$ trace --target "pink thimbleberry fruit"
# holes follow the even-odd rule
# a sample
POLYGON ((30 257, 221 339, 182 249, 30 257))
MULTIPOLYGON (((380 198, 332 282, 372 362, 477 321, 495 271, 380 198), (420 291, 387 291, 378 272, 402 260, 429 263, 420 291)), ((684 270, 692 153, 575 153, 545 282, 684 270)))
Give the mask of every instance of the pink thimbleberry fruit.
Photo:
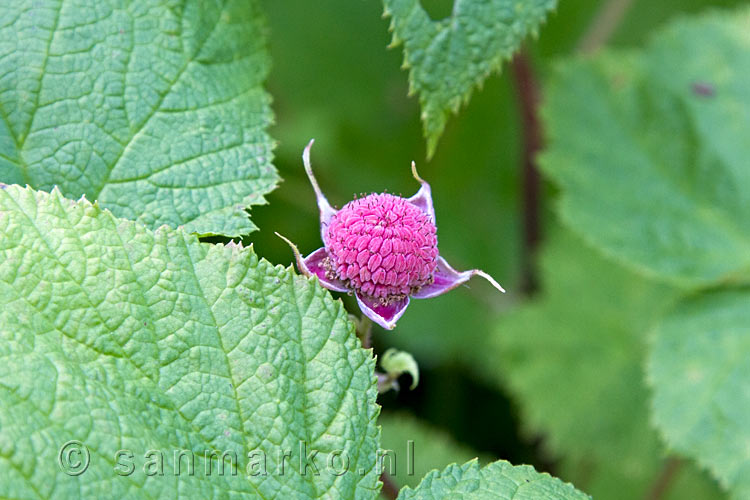
POLYGON ((478 269, 460 272, 454 269, 438 253, 435 216, 429 184, 420 178, 412 161, 412 174, 422 186, 414 196, 407 198, 386 194, 371 194, 348 203, 338 211, 333 208, 321 191, 312 171, 309 154, 314 141, 310 141, 303 154, 303 163, 315 193, 320 212, 321 234, 324 246, 303 258, 294 244, 287 240, 294 252, 299 271, 306 276, 316 276, 324 287, 334 291, 353 293, 364 315, 385 328, 392 329, 407 307, 411 298, 431 298, 442 294, 464 283, 476 275, 485 278, 500 291, 505 291, 492 277, 478 269))
POLYGON ((432 282, 438 256, 436 227, 428 215, 405 199, 389 194, 371 194, 347 204, 332 217, 326 232, 326 247, 328 251, 328 260, 324 262, 329 278, 342 280, 353 290, 387 303, 402 299, 417 292, 424 286, 432 282))

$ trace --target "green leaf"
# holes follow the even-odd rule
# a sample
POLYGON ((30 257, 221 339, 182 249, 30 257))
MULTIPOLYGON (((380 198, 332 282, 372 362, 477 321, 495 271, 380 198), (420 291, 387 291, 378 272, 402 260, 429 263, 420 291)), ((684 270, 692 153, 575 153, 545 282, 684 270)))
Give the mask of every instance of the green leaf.
POLYGON ((563 220, 593 245, 637 269, 675 281, 695 285, 731 279, 750 273, 750 141, 746 140, 750 122, 750 40, 747 36, 750 8, 731 13, 718 13, 677 21, 664 30, 642 52, 607 52, 592 60, 563 60, 548 88, 545 118, 550 147, 541 160, 544 170, 563 188, 560 210, 563 220))
MULTIPOLYGON (((643 360, 646 353, 645 333, 654 320, 676 298, 677 290, 650 282, 603 258, 570 233, 555 226, 548 236, 548 242, 541 256, 541 281, 544 292, 539 298, 503 318, 495 334, 497 362, 502 382, 509 388, 520 405, 527 431, 534 434, 543 433, 552 452, 562 458, 560 476, 577 484, 598 499, 644 498, 664 464, 662 447, 649 422, 647 389, 643 380, 643 360)), ((687 463, 681 469, 664 498, 716 498, 716 490, 687 463)))
MULTIPOLYGON (((448 434, 406 413, 391 414, 385 413, 378 418, 378 423, 381 427, 381 449, 388 452, 383 459, 383 470, 389 473, 397 485, 416 487, 425 475, 434 469, 442 468, 451 463, 462 463, 478 456, 476 452, 457 442, 448 434)), ((480 460, 485 463, 491 460, 483 455, 480 460)))
POLYGON ((418 93, 422 111, 421 115, 427 144, 428 156, 432 155, 451 111, 455 113, 468 101, 474 87, 480 85, 491 72, 499 70, 503 62, 510 58, 527 35, 536 32, 548 12, 556 6, 556 0, 528 0, 521 2, 509 0, 475 0, 455 1, 451 17, 438 21, 432 20, 417 0, 383 0, 386 16, 391 16, 392 46, 404 45, 404 67, 409 69, 410 93, 418 93))
POLYGON ((0 67, 4 68, 0 82, 0 182, 26 184, 47 191, 56 185, 66 197, 95 199, 118 216, 140 221, 153 229, 165 224, 201 234, 239 235, 255 230, 246 213, 247 206, 265 202, 263 196, 274 188, 279 178, 271 162, 272 142, 265 130, 272 120, 269 98, 261 86, 270 68, 265 45, 265 28, 256 1, 229 0, 169 2, 165 0, 104 1, 89 6, 70 0, 23 0, 2 3, 0 18, 0 67))
POLYGON ((399 500, 419 499, 424 500, 439 500, 443 499, 458 500, 575 500, 590 499, 590 497, 577 490, 571 485, 544 473, 537 473, 532 466, 514 466, 505 461, 494 462, 480 469, 478 462, 474 460, 460 466, 453 464, 441 471, 434 471, 427 475, 416 489, 406 488, 402 489, 398 497, 399 500))
POLYGON ((670 446, 679 452, 691 457, 709 469, 732 494, 733 498, 741 499, 750 497, 750 288, 711 291, 685 300, 667 315, 656 329, 653 348, 648 365, 648 376, 654 391, 653 411, 656 424, 670 446))
POLYGON ((56 189, 51 194, 5 185, 0 190, 0 407, 0 498, 226 498, 244 495, 254 498, 374 498, 379 487, 374 469, 379 436, 373 359, 359 344, 342 305, 317 284, 258 258, 250 248, 199 243, 196 236, 162 227, 153 232, 138 223, 120 219, 88 202, 64 199, 56 189), (81 476, 65 475, 58 464, 60 446, 77 439, 90 450, 90 466, 81 476), (238 473, 207 474, 205 453, 214 450, 238 457, 238 473), (149 449, 163 453, 164 477, 148 477, 143 469, 149 449), (195 453, 195 475, 188 474, 186 458, 180 475, 175 477, 174 450, 195 453), (131 450, 135 469, 130 475, 118 475, 117 451, 131 450), (327 468, 332 453, 340 451, 348 457, 348 469, 334 456, 332 469, 327 468), (307 453, 319 451, 312 460, 301 459, 301 441, 307 453), (315 461, 320 474, 302 464, 315 461))

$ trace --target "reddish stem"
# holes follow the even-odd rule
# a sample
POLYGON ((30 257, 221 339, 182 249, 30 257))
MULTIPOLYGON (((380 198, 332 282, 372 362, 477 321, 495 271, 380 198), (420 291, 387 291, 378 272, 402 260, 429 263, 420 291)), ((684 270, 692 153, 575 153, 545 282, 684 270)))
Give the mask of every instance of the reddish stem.
POLYGON ((538 284, 534 264, 534 255, 541 239, 540 220, 541 178, 535 162, 535 157, 542 147, 542 135, 538 111, 540 100, 539 85, 528 53, 522 49, 515 57, 512 62, 513 74, 517 91, 521 118, 523 147, 522 152, 522 209, 523 249, 521 267, 521 281, 520 288, 523 293, 530 295, 536 291, 538 284))
POLYGON ((398 496, 399 492, 399 488, 388 474, 387 472, 383 471, 380 477, 380 479, 383 484, 381 492, 382 495, 389 500, 396 500, 398 496))
POLYGON ((665 461, 660 473, 655 479, 645 497, 648 500, 660 500, 668 490, 672 483, 682 464, 681 460, 674 457, 670 457, 665 461))

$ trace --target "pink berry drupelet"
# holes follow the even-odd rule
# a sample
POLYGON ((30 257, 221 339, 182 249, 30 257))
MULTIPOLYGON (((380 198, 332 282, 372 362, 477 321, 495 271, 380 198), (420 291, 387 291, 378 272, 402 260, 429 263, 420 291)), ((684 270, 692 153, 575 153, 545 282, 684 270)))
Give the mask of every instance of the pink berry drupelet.
POLYGON ((323 247, 303 258, 293 244, 287 240, 294 252, 300 272, 308 276, 317 276, 323 286, 333 291, 354 293, 363 314, 386 329, 393 329, 412 298, 430 298, 446 292, 466 282, 474 275, 482 276, 500 291, 505 291, 492 277, 477 269, 461 272, 454 270, 438 253, 435 217, 429 185, 419 177, 412 161, 412 173, 421 185, 420 191, 408 199, 386 193, 369 195, 349 202, 338 211, 333 208, 322 193, 312 172, 309 156, 312 140, 302 154, 305 168, 316 195, 320 214, 323 247))
POLYGON ((386 303, 402 299, 420 290, 423 286, 431 283, 437 264, 438 254, 436 228, 429 216, 403 198, 388 194, 371 194, 363 198, 351 201, 332 217, 326 232, 326 246, 328 250, 328 259, 324 264, 329 278, 336 278, 347 283, 350 288, 386 303))

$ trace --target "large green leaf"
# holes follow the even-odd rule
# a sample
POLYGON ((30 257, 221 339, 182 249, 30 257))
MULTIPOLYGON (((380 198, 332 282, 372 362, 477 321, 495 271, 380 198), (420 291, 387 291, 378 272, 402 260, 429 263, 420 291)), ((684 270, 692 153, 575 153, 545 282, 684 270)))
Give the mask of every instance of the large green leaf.
POLYGON ((560 208, 563 220, 597 247, 639 269, 681 282, 701 285, 750 273, 750 142, 746 139, 750 123, 750 8, 731 13, 718 13, 677 21, 660 33, 644 51, 636 53, 605 53, 592 60, 568 60, 561 63, 549 87, 544 113, 550 145, 541 162, 546 172, 564 188, 560 208))
MULTIPOLYGON (((646 351, 645 333, 658 314, 676 297, 676 290, 652 283, 603 258, 570 233, 554 227, 540 260, 543 296, 503 318, 495 335, 500 375, 519 402, 527 430, 544 434, 551 451, 562 458, 560 476, 577 484, 598 499, 643 498, 659 476, 664 460, 658 437, 649 424, 648 397, 642 366, 646 351)), ((691 467, 684 465, 663 498, 716 498, 716 489, 691 467)))
POLYGON ((165 224, 202 234, 217 233, 234 236, 256 229, 247 217, 246 206, 265 202, 262 196, 275 187, 279 177, 270 162, 272 143, 265 130, 271 121, 269 98, 262 87, 269 65, 265 44, 264 24, 255 1, 231 0, 198 1, 139 0, 131 2, 112 0, 84 3, 67 0, 23 0, 1 3, 0 14, 0 182, 26 184, 46 191, 57 185, 65 196, 95 199, 118 216, 137 220, 152 228, 165 224))
POLYGON ((530 33, 535 33, 547 14, 556 4, 556 0, 527 0, 520 2, 513 0, 455 0, 451 15, 445 19, 434 22, 417 0, 384 0, 385 15, 391 16, 392 46, 404 44, 404 67, 410 70, 410 93, 419 93, 424 134, 428 142, 428 155, 432 155, 451 111, 455 113, 469 98, 474 87, 481 84, 490 73, 497 70, 519 47, 524 38, 530 33))
POLYGON ((152 232, 138 223, 116 218, 89 202, 64 199, 56 189, 51 194, 5 185, 0 190, 0 407, 0 498, 227 498, 245 495, 255 498, 373 498, 377 491, 375 464, 378 439, 376 393, 373 357, 361 349, 342 305, 317 284, 258 258, 250 248, 200 243, 194 235, 165 228, 152 232), (68 440, 79 440, 90 450, 90 466, 81 476, 67 476, 58 464, 58 457, 77 465, 82 455, 57 452, 68 440), (204 452, 213 450, 237 455, 239 475, 214 473, 206 478, 204 452), (174 450, 185 450, 196 453, 195 477, 187 472, 174 476, 174 450), (165 476, 148 477, 142 469, 150 449, 163 453, 165 476), (129 475, 119 476, 115 453, 122 448, 132 451, 135 470, 129 475), (317 451, 318 476, 312 467, 302 468, 300 441, 307 453, 317 451), (263 453, 267 467, 254 465, 263 453), (349 459, 345 468, 339 451, 349 459), (292 454, 286 461, 278 453, 292 454))
POLYGON ((403 500, 417 499, 424 500, 582 500, 591 498, 570 485, 545 473, 537 473, 532 466, 514 466, 504 461, 496 461, 481 469, 476 459, 460 466, 453 464, 441 471, 434 471, 427 475, 416 489, 406 488, 401 490, 398 499, 403 500))
POLYGON ((733 498, 742 499, 750 497, 750 288, 705 293, 681 302, 656 328, 654 345, 648 366, 648 375, 654 390, 653 410, 655 422, 671 447, 693 458, 709 469, 731 491, 733 498))

